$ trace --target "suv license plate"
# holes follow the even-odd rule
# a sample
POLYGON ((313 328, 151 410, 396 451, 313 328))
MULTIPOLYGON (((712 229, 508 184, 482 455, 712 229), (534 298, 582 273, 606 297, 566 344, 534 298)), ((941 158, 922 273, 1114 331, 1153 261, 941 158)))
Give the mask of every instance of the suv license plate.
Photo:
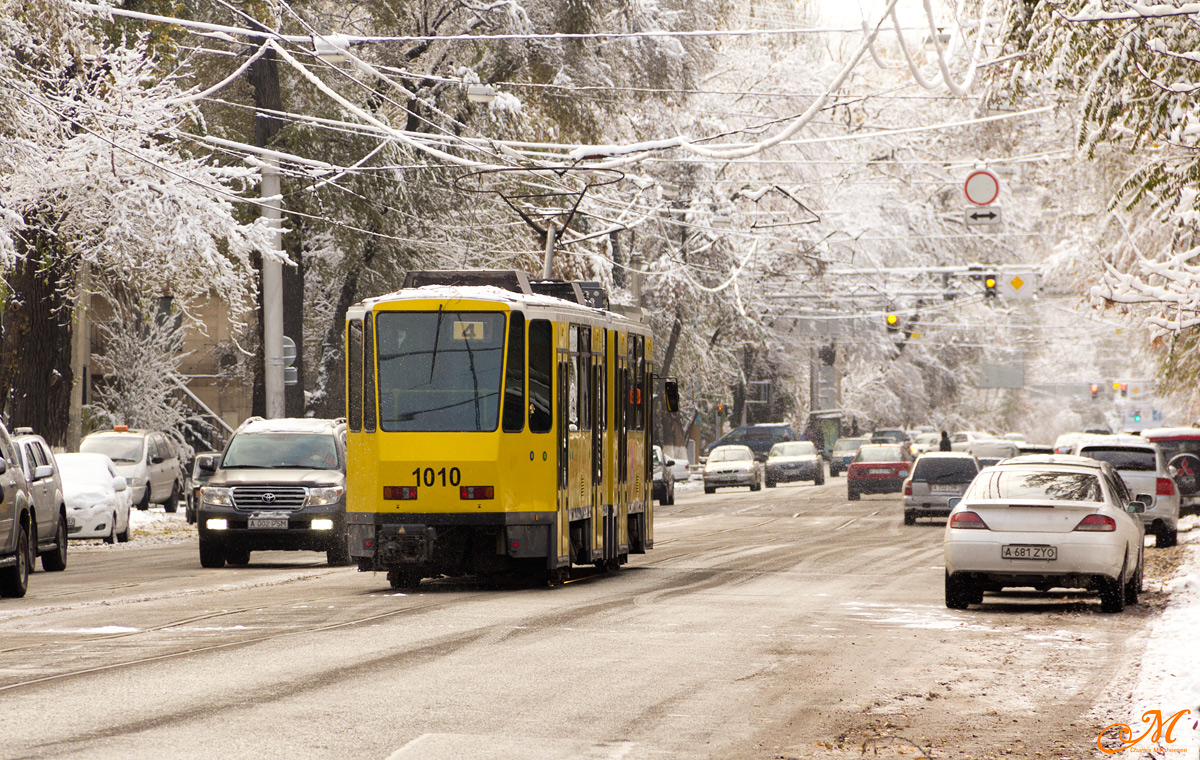
POLYGON ((288 527, 288 519, 285 517, 250 517, 248 521, 248 527, 251 529, 281 529, 286 530, 288 527))
POLYGON ((931 494, 942 495, 957 495, 962 493, 962 487, 955 485, 932 485, 930 489, 931 494))
POLYGON ((1031 545, 1002 545, 1001 550, 1002 558, 1009 559, 1042 560, 1057 560, 1057 547, 1053 546, 1031 545))

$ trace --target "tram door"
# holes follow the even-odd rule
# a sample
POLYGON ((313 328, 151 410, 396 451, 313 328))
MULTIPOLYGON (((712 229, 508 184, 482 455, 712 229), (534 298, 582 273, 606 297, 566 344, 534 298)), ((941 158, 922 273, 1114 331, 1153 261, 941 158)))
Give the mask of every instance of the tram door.
POLYGON ((627 428, 628 362, 625 352, 621 350, 619 339, 614 339, 611 348, 611 361, 615 369, 614 374, 615 386, 613 396, 614 412, 615 440, 614 506, 615 514, 620 518, 627 519, 629 495, 628 490, 628 443, 627 428))
MULTIPOLYGON (((613 505, 608 502, 605 478, 605 470, 607 417, 605 362, 607 355, 607 330, 601 328, 593 330, 593 342, 589 365, 592 411, 591 409, 592 435, 591 480, 592 502, 602 522, 606 526, 611 520, 613 505)), ((606 559, 613 555, 607 528, 602 536, 603 544, 603 555, 606 559)))

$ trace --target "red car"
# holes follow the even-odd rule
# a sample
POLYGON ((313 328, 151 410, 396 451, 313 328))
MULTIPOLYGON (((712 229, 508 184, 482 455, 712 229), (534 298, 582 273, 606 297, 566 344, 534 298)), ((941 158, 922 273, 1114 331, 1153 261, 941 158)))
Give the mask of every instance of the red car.
POLYGON ((900 492, 912 466, 912 460, 907 445, 897 444, 866 444, 861 447, 849 467, 847 474, 848 500, 859 500, 861 493, 883 493, 900 492))

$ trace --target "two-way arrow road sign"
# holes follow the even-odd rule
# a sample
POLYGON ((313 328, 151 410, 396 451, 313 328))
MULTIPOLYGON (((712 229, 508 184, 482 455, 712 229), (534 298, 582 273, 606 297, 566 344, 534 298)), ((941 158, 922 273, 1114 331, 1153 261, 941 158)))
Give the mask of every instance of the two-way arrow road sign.
POLYGON ((997 206, 989 206, 985 207, 969 208, 964 211, 964 220, 966 225, 984 225, 999 224, 1001 221, 1001 209, 997 206))

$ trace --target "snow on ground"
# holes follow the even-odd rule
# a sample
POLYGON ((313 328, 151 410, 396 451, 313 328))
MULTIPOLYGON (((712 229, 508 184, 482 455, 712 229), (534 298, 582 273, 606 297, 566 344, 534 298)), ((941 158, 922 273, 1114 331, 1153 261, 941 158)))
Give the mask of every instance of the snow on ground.
MULTIPOLYGON (((175 544, 193 540, 196 535, 196 527, 186 522, 182 501, 176 513, 168 513, 159 505, 154 505, 151 509, 144 511, 132 509, 130 513, 130 544, 142 546, 175 544)), ((120 548, 120 544, 107 545, 100 539, 71 539, 69 551, 93 552, 100 551, 114 551, 120 548)))
POLYGON ((1150 737, 1136 743, 1137 753, 1132 749, 1115 756, 1146 758, 1176 758, 1180 760, 1197 760, 1200 755, 1200 660, 1195 651, 1197 635, 1200 630, 1200 518, 1188 517, 1180 522, 1180 543, 1187 552, 1177 574, 1165 584, 1171 596, 1166 608, 1150 626, 1136 684, 1129 700, 1127 724, 1131 731, 1125 744, 1150 732, 1150 737), (1153 717, 1144 722, 1147 711, 1159 711, 1164 725, 1158 743, 1151 741, 1153 717), (1181 717, 1168 739, 1166 729, 1172 716, 1183 710, 1190 711, 1181 717))

